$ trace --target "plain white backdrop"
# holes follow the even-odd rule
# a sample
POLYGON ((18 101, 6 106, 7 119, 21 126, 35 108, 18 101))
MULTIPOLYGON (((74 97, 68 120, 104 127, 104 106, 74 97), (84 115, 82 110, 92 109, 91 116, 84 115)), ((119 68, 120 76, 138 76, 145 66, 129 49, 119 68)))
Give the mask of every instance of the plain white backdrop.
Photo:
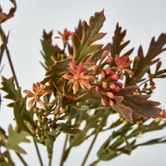
MULTIPOLYGON (((127 34, 126 38, 131 40, 130 46, 135 48, 134 54, 137 55, 137 49, 141 43, 142 44, 146 53, 149 43, 152 36, 158 37, 161 32, 166 32, 166 0, 141 0, 137 1, 129 0, 46 0, 17 0, 17 4, 18 8, 14 18, 3 25, 6 32, 10 31, 9 47, 20 84, 25 89, 31 88, 32 83, 43 79, 44 71, 39 62, 42 58, 40 53, 41 49, 40 39, 41 39, 43 29, 50 30, 54 30, 55 34, 57 34, 57 30, 63 31, 63 29, 67 27, 71 32, 77 25, 79 19, 84 19, 88 20, 90 16, 94 14, 94 12, 104 9, 106 17, 107 18, 102 31, 109 32, 102 42, 107 42, 111 40, 117 21, 125 29, 127 29, 127 34)), ((98 166, 111 166, 109 165, 118 166, 145 166, 149 165, 154 166, 166 166, 166 144, 158 145, 136 149, 130 156, 124 155, 110 162, 101 162, 98 166)), ((81 159, 84 155, 89 142, 87 142, 79 148, 75 148, 71 154, 66 166, 79 166, 81 159)), ((160 101, 163 107, 166 107, 166 99, 165 88, 166 80, 159 80, 157 83, 157 89, 153 97, 153 99, 160 101)), ((12 111, 5 107, 5 102, 3 102, 0 114, 0 125, 7 129, 8 124, 12 118, 12 111)), ((22 145, 27 149, 28 155, 24 157, 29 163, 30 166, 34 165, 39 166, 33 145, 22 145)), ((60 156, 64 137, 63 135, 57 138, 55 145, 55 151, 54 155, 53 166, 58 166, 60 156)), ((87 166, 89 162, 94 160, 96 155, 95 152, 107 137, 109 133, 99 136, 98 140, 91 154, 87 163, 87 166)), ((8 76, 12 75, 11 74, 5 57, 2 64, 4 65, 3 75, 8 76)), ((158 137, 166 134, 166 130, 155 132, 145 137, 146 139, 149 138, 158 137)), ((45 148, 41 146, 42 157, 44 161, 45 165, 47 165, 47 158, 45 148)), ((11 5, 5 0, 0 0, 1 5, 7 9, 11 5)), ((163 67, 166 67, 166 53, 162 53, 162 57, 163 67)), ((15 155, 13 156, 17 166, 21 166, 15 155)))

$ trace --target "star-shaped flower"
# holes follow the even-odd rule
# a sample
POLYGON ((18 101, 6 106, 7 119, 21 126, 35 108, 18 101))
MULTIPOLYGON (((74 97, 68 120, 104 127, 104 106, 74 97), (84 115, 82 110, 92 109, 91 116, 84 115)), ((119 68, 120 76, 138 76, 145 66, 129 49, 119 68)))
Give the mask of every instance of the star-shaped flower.
POLYGON ((79 84, 82 89, 86 89, 90 90, 92 86, 91 83, 93 81, 96 79, 95 76, 88 74, 88 69, 86 65, 82 63, 81 63, 78 65, 77 66, 75 61, 71 61, 69 64, 69 71, 64 74, 63 77, 68 80, 72 82, 73 84, 73 90, 75 95, 77 93, 79 89, 79 84))

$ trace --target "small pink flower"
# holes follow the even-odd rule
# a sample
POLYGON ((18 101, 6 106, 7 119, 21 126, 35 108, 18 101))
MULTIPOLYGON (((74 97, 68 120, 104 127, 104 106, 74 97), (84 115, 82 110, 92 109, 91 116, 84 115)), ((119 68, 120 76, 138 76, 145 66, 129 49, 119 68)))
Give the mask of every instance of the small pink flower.
POLYGON ((29 103, 29 106, 31 106, 37 102, 42 106, 43 106, 43 103, 40 98, 47 95, 47 94, 51 92, 47 90, 46 85, 43 85, 38 82, 35 84, 33 84, 32 89, 34 91, 26 90, 22 91, 27 94, 25 95, 29 98, 33 98, 29 101, 28 105, 29 103))
POLYGON ((88 70, 87 66, 82 63, 81 63, 78 65, 77 66, 75 61, 71 61, 69 64, 69 72, 67 72, 63 75, 63 79, 64 78, 72 82, 73 84, 73 91, 75 95, 79 90, 79 85, 82 89, 86 89, 90 90, 92 86, 91 87, 91 82, 97 79, 96 78, 96 77, 92 75, 88 74, 88 70))

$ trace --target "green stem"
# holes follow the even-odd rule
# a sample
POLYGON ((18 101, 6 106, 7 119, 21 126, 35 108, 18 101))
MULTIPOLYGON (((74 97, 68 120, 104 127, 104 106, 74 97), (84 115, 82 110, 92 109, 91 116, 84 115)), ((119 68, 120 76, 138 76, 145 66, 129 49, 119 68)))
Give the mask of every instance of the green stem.
POLYGON ((9 63, 10 69, 11 67, 12 74, 15 80, 17 88, 19 88, 19 84, 18 81, 14 67, 14 65, 13 65, 9 50, 7 45, 8 37, 6 37, 6 35, 4 31, 0 25, 0 30, 2 39, 4 43, 4 47, 6 51, 7 57, 9 63))
POLYGON ((98 159, 96 160, 89 165, 91 166, 96 166, 100 161, 100 159, 98 159))
POLYGON ((65 140, 62 153, 60 162, 60 166, 63 166, 64 164, 64 158, 67 144, 69 136, 70 135, 66 134, 65 140))
POLYGON ((90 145, 85 156, 81 165, 82 166, 84 166, 86 162, 93 147, 97 138, 98 134, 99 134, 99 130, 97 129, 94 137, 91 144, 90 145))
POLYGON ((28 166, 23 157, 18 153, 16 153, 16 154, 20 160, 23 164, 24 166, 28 166))
POLYGON ((86 162, 93 147, 97 138, 99 133, 103 126, 103 124, 105 121, 106 116, 104 117, 103 118, 95 132, 94 138, 93 139, 90 145, 84 158, 82 162, 81 166, 84 166, 86 162))
POLYGON ((39 150, 38 146, 35 140, 33 138, 33 140, 37 154, 39 161, 41 166, 44 166, 42 160, 39 150))

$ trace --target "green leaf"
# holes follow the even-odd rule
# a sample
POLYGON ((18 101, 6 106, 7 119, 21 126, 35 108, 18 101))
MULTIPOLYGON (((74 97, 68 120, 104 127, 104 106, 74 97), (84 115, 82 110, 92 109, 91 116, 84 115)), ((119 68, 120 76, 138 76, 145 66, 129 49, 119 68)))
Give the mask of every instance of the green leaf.
POLYGON ((166 137, 160 137, 162 138, 158 138, 152 139, 150 140, 136 145, 135 148, 141 146, 146 146, 159 144, 166 143, 166 137))
POLYGON ((77 61, 78 62, 82 61, 84 58, 90 54, 92 55, 99 51, 101 49, 102 45, 98 44, 95 44, 93 43, 100 39, 104 37, 105 35, 105 33, 101 33, 99 32, 101 28, 102 27, 105 20, 104 12, 102 11, 100 12, 96 12, 94 16, 91 17, 89 21, 89 26, 88 23, 85 21, 81 22, 79 25, 79 29, 76 30, 76 33, 73 33, 72 37, 73 51, 74 57, 77 61), (80 30, 82 30, 82 31, 80 34, 80 30))
POLYGON ((68 59, 64 59, 66 60, 58 61, 57 63, 50 67, 51 68, 47 71, 46 76, 46 78, 41 82, 44 84, 49 81, 52 80, 56 80, 62 76, 64 74, 68 67, 68 63, 69 63, 68 59))
POLYGON ((11 157, 9 151, 4 151, 6 152, 0 153, 0 166, 15 166, 14 162, 13 162, 11 157))
POLYGON ((6 98, 15 101, 11 103, 8 105, 12 107, 14 103, 14 102, 18 101, 21 96, 21 91, 20 89, 16 90, 14 82, 14 78, 11 78, 7 79, 4 77, 2 77, 2 88, 0 88, 8 94, 4 96, 6 98))
POLYGON ((17 129, 13 129, 12 125, 9 125, 8 132, 8 139, 6 144, 6 148, 9 149, 14 150, 14 151, 19 153, 26 154, 26 152, 18 145, 21 143, 27 143, 31 142, 25 137, 28 136, 28 133, 23 131, 19 133, 18 134, 17 129))
POLYGON ((56 139, 56 137, 60 134, 59 130, 58 132, 55 130, 53 130, 51 131, 47 133, 46 132, 45 144, 47 148, 48 156, 50 158, 52 158, 53 151, 54 143, 56 139))
POLYGON ((57 61, 60 60, 58 56, 62 53, 64 52, 56 45, 53 45, 52 42, 52 37, 53 33, 52 31, 48 33, 47 34, 44 30, 43 32, 43 37, 41 41, 42 47, 42 52, 41 52, 44 59, 44 63, 42 63, 42 64, 47 71, 51 66, 53 66, 54 63, 52 59, 51 58, 52 55, 57 61))

